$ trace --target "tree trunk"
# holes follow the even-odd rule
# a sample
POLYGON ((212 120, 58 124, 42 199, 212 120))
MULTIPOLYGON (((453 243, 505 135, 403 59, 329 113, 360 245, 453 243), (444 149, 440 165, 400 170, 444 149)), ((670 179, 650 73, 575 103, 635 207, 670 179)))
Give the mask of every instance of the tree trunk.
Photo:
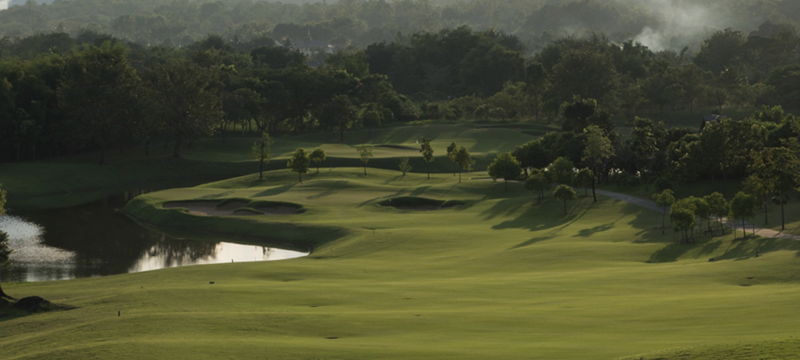
POLYGON ((15 300, 17 299, 10 296, 5 293, 4 292, 0 284, 0 299, 4 298, 7 299, 11 300, 15 300))
POLYGON ((461 171, 459 171, 459 183, 461 183, 461 171))
POLYGON ((785 225, 784 208, 784 204, 783 199, 779 200, 781 201, 780 206, 781 204, 781 222, 782 226, 781 227, 781 231, 784 231, 785 229, 785 225))
POLYGON ((364 168, 364 176, 367 176, 366 165, 365 163, 364 168))
POLYGON ((666 211, 666 207, 663 207, 662 220, 662 235, 666 234, 665 233, 665 227, 666 211))
POLYGON ((746 239, 746 228, 745 221, 746 220, 742 219, 743 238, 746 239))
POLYGON ((177 138, 179 139, 176 139, 173 151, 173 155, 171 155, 175 158, 180 158, 180 149, 183 142, 183 139, 181 138, 177 138))
POLYGON ((596 192, 596 181, 595 177, 592 177, 591 185, 593 194, 593 202, 597 203, 596 192))

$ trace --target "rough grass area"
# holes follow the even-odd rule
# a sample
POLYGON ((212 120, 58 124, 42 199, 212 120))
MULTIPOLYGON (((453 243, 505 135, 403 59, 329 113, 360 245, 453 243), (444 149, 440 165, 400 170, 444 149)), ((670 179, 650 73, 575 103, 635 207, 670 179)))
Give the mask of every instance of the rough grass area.
POLYGON ((521 185, 479 181, 458 182, 449 174, 407 174, 371 168, 365 178, 358 167, 311 173, 301 186, 289 170, 269 172, 261 182, 255 174, 199 186, 152 193, 134 199, 124 210, 146 223, 180 233, 215 233, 254 243, 278 240, 315 249, 309 257, 285 261, 194 266, 125 275, 47 283, 2 284, 11 296, 37 294, 54 302, 74 304, 78 309, 5 320, 0 328, 0 346, 6 359, 154 358, 399 359, 612 359, 635 355, 653 360, 691 358, 759 359, 760 353, 747 351, 763 344, 797 350, 791 343, 779 345, 796 335, 800 302, 800 242, 770 239, 733 240, 732 235, 703 238, 692 244, 673 244, 671 233, 661 236, 661 214, 600 196, 598 204, 584 197, 570 203, 570 215, 562 216, 561 203, 549 197, 540 204, 521 185), (307 212, 298 217, 200 217, 160 206, 166 202, 190 200, 219 201, 232 198, 300 204, 307 212), (404 197, 464 201, 464 205, 438 212, 401 212, 379 205, 385 200, 404 197))

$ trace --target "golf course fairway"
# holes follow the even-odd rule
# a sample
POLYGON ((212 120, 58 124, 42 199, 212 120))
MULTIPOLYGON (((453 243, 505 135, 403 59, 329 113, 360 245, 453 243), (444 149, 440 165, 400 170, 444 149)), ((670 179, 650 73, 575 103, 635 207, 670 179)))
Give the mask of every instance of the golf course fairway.
POLYGON ((661 235, 661 214, 602 196, 596 204, 581 193, 563 215, 563 204, 550 196, 538 205, 534 195, 515 182, 505 192, 502 182, 468 180, 486 174, 465 174, 461 183, 450 173, 402 175, 399 171, 355 168, 324 168, 318 173, 312 170, 301 185, 290 170, 268 171, 261 182, 255 174, 199 186, 150 193, 134 199, 122 211, 141 223, 172 234, 226 235, 245 243, 280 243, 313 250, 309 257, 280 261, 194 266, 107 277, 56 282, 3 284, 5 292, 18 297, 36 295, 73 309, 0 319, 0 345, 3 359, 415 359, 666 359, 730 359, 787 358, 800 350, 797 340, 800 303, 798 241, 774 239, 733 240, 732 234, 703 239, 693 244, 674 244, 671 232, 661 235), (208 216, 191 214, 182 207, 164 208, 165 203, 185 201, 237 201, 242 205, 266 202, 289 204, 303 210, 286 215, 208 216), (393 198, 418 198, 435 205, 449 200, 452 206, 399 209, 385 204, 393 198))

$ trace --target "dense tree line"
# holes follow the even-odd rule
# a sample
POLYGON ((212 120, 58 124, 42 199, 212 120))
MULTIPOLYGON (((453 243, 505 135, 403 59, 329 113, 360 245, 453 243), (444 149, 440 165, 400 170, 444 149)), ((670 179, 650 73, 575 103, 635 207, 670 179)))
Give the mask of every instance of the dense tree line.
POLYGON ((43 49, 36 55, 25 57, 3 57, 0 62, 0 161, 27 161, 87 151, 99 151, 101 163, 108 149, 137 144, 146 145, 145 152, 156 141, 172 144, 174 156, 179 156, 182 145, 236 124, 255 132, 271 134, 316 131, 335 131, 343 135, 344 129, 370 123, 365 117, 376 123, 417 119, 416 108, 407 98, 395 92, 385 76, 370 74, 357 54, 339 54, 322 67, 308 67, 301 54, 278 46, 257 47, 248 52, 240 52, 217 36, 211 36, 184 49, 130 47, 108 36, 83 36, 93 39, 78 46, 78 41, 58 33, 38 36, 34 41, 45 43, 63 43, 65 52, 49 52, 43 49))
MULTIPOLYGON (((603 128, 602 117, 592 117, 569 130, 551 133, 520 146, 510 153, 517 160, 507 161, 508 154, 500 154, 488 171, 493 178, 515 178, 521 168, 525 170, 525 188, 537 192, 539 201, 553 183, 568 186, 590 187, 594 193, 596 183, 601 182, 625 187, 652 183, 660 193, 653 196, 656 203, 664 209, 665 220, 668 207, 670 222, 682 241, 687 242, 694 238, 695 227, 713 216, 719 219, 726 217, 734 221, 740 221, 744 230, 746 220, 754 217, 758 208, 763 207, 765 224, 769 222, 767 205, 773 203, 781 207, 781 229, 785 228, 784 206, 793 199, 800 199, 800 118, 784 112, 780 106, 763 106, 749 117, 739 120, 721 117, 706 122, 699 133, 692 130, 665 127, 646 118, 636 118, 630 137, 624 140, 609 128, 603 128), (688 197, 676 201, 671 190, 673 186, 703 180, 730 179, 743 179, 745 192, 736 193, 729 205, 724 196, 727 180, 717 185, 723 192, 711 194, 703 198, 688 197), (505 173, 496 169, 518 167, 505 173)), ((562 107, 561 116, 566 124, 574 107, 588 102, 577 97, 562 107)), ((707 232, 713 232, 709 222, 707 232)), ((563 188, 560 196, 566 196, 563 188)))
MULTIPOLYGON (((645 119, 631 120, 636 146, 621 151, 611 114, 622 113, 625 117, 712 105, 722 112, 730 106, 769 104, 751 118, 760 125, 747 128, 746 121, 730 122, 737 133, 765 133, 768 146, 774 146, 792 134, 781 108, 800 108, 797 74, 800 39, 791 29, 764 23, 757 34, 746 36, 730 29, 713 33, 696 56, 665 51, 656 53, 638 43, 629 42, 619 45, 600 35, 584 39, 566 38, 554 41, 533 57, 522 57, 522 46, 516 37, 492 31, 474 31, 466 27, 412 35, 408 42, 377 43, 364 50, 339 52, 327 57, 323 66, 308 66, 306 57, 289 47, 251 42, 243 46, 214 35, 182 48, 144 47, 90 31, 73 38, 63 33, 42 34, 14 41, 0 59, 0 134, 3 160, 30 160, 90 150, 106 151, 111 146, 170 141, 178 157, 181 144, 237 124, 271 135, 288 132, 335 131, 343 138, 345 129, 355 126, 374 128, 384 123, 417 119, 528 118, 546 114, 559 115, 564 133, 543 138, 559 155, 580 163, 586 128, 593 124, 614 144, 618 156, 614 166, 650 181, 667 173, 665 165, 702 148, 761 146, 757 137, 749 140, 742 136, 718 146, 721 136, 699 135, 650 123, 645 119), (722 58, 714 56, 731 43, 738 44, 722 58), (640 133, 656 134, 659 139, 639 139, 640 133), (404 93, 421 102, 416 106, 404 93)), ((669 169, 669 178, 681 181, 699 177, 740 176, 747 165, 742 161, 712 159, 709 166, 685 161, 669 169)), ((715 122, 703 134, 721 132, 715 122)))

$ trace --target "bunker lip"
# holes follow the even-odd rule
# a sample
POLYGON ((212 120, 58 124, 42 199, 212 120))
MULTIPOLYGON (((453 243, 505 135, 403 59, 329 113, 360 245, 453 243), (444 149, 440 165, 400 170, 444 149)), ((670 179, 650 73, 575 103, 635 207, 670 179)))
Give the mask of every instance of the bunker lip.
POLYGON ((291 215, 300 213, 299 209, 291 206, 262 206, 255 208, 255 211, 244 209, 249 203, 242 201, 232 201, 217 207, 218 201, 174 201, 163 204, 163 208, 167 209, 172 208, 186 208, 190 214, 205 216, 244 216, 265 215, 270 216, 291 215))

